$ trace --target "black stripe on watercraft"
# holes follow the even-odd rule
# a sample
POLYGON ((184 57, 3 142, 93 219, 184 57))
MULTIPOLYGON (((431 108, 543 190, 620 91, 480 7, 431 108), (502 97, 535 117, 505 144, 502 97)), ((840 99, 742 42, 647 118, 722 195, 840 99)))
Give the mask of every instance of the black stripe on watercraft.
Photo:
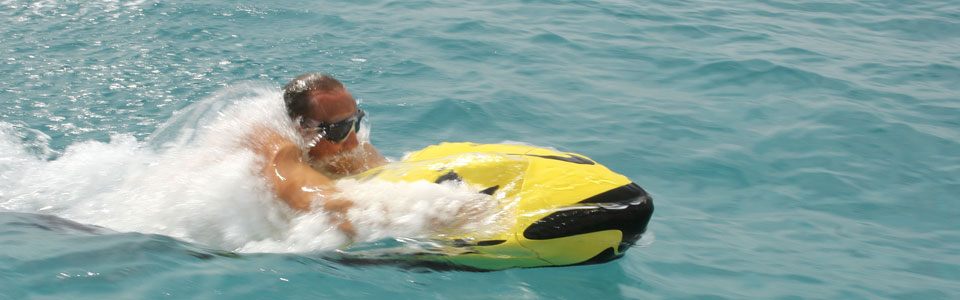
POLYGON ((483 269, 455 264, 451 262, 435 261, 430 261, 416 260, 414 255, 406 259, 399 258, 391 259, 342 256, 340 257, 325 257, 326 260, 343 265, 358 267, 369 266, 376 266, 389 265, 398 267, 409 271, 422 273, 453 271, 482 272, 490 272, 495 270, 483 269))
POLYGON ((458 175, 455 171, 452 170, 447 173, 437 178, 434 182, 438 184, 447 181, 453 180, 457 182, 461 182, 463 181, 462 177, 458 175))
MULTIPOLYGON (((414 255, 408 259, 396 258, 392 259, 339 256, 325 257, 326 260, 335 262, 340 264, 354 266, 366 266, 389 265, 397 266, 404 269, 422 272, 439 271, 457 271, 480 272, 489 272, 493 270, 479 268, 460 265, 449 261, 434 261, 416 260, 414 255)), ((568 266, 598 264, 608 262, 622 257, 623 255, 616 255, 613 248, 609 247, 595 256, 582 262, 570 265, 568 266)), ((546 265, 541 267, 560 267, 569 265, 546 265)))
POLYGON ((492 195, 499 189, 499 185, 496 185, 485 189, 479 192, 481 193, 489 195, 493 196, 492 195))
POLYGON ((478 246, 489 246, 498 245, 506 242, 506 240, 487 240, 483 241, 480 241, 475 244, 478 246))
POLYGON ((456 247, 480 246, 492 246, 501 244, 506 242, 506 240, 488 240, 480 241, 473 243, 467 241, 463 239, 456 239, 451 241, 452 245, 456 247))
POLYGON ((534 222, 524 230, 523 237, 532 240, 546 240, 608 230, 620 230, 623 237, 617 251, 621 253, 634 244, 645 230, 654 209, 651 197, 644 190, 634 183, 626 185, 604 192, 579 202, 587 205, 582 208, 574 208, 557 211, 541 219, 534 222))
POLYGON ((558 160, 573 163, 580 164, 593 165, 596 163, 586 158, 568 153, 566 157, 562 156, 546 155, 541 155, 527 154, 525 155, 538 157, 548 159, 558 160))
POLYGON ((544 155, 528 154, 510 154, 508 155, 529 156, 538 157, 540 158, 556 160, 578 164, 595 165, 596 163, 584 157, 576 155, 570 154, 566 154, 567 156, 544 155))

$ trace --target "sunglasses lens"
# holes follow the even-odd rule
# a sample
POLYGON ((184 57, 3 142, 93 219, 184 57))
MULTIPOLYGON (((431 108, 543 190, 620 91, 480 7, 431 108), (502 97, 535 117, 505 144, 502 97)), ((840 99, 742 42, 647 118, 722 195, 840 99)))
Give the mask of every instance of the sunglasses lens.
MULTIPOLYGON (((344 141, 349 135, 351 131, 359 131, 360 126, 360 122, 365 114, 364 110, 358 110, 358 113, 345 120, 335 123, 330 124, 317 122, 316 128, 321 137, 332 142, 337 143, 344 141)), ((311 128, 315 126, 307 126, 311 128)))
POLYGON ((359 122, 353 121, 354 122, 333 124, 325 131, 324 138, 331 141, 338 142, 343 140, 349 135, 353 128, 353 126, 359 122))

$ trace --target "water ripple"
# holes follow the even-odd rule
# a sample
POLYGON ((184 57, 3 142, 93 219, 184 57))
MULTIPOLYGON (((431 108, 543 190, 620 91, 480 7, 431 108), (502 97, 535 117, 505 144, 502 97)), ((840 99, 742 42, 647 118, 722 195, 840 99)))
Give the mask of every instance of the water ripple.
MULTIPOLYGON (((520 141, 582 153, 642 184, 660 203, 650 227, 659 241, 609 265, 556 269, 514 270, 489 274, 409 272, 388 268, 348 268, 311 255, 248 255, 238 259, 164 237, 134 234, 91 235, 67 229, 46 231, 50 221, 27 216, 26 227, 4 221, 0 228, 2 270, 0 294, 14 298, 90 295, 97 298, 196 297, 378 298, 393 295, 411 298, 898 298, 913 299, 958 298, 960 235, 953 225, 960 214, 954 198, 960 188, 960 8, 955 1, 821 1, 741 0, 718 3, 690 1, 452 1, 391 1, 268 3, 109 1, 97 2, 0 0, 0 110, 4 163, 27 166, 23 161, 55 160, 70 146, 119 134, 145 138, 177 110, 243 81, 277 87, 299 73, 323 71, 342 79, 369 113, 377 148, 391 156, 443 141, 520 141)), ((84 182, 84 178, 50 178, 52 183, 84 182)))

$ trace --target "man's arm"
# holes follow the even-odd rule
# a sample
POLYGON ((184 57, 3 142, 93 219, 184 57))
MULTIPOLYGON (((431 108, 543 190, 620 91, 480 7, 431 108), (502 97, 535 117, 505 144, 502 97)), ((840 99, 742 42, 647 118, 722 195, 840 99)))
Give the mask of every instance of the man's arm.
POLYGON ((329 212, 333 221, 338 223, 338 228, 351 237, 355 234, 353 226, 345 217, 347 210, 354 205, 352 201, 340 198, 334 198, 337 192, 331 180, 319 172, 313 169, 302 160, 302 151, 293 142, 270 130, 260 130, 255 140, 253 149, 265 159, 261 172, 273 188, 276 195, 293 209, 305 211, 310 211, 313 201, 318 201, 325 211, 329 212))

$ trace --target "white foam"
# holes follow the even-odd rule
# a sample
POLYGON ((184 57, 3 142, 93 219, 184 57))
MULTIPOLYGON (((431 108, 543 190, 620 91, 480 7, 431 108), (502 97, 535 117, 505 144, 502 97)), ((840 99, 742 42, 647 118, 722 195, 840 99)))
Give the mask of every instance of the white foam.
MULTIPOLYGON (((251 252, 298 252, 328 250, 343 246, 347 240, 329 221, 322 209, 306 213, 295 212, 275 198, 257 172, 259 158, 244 146, 247 137, 255 127, 269 127, 291 138, 298 136, 285 114, 279 92, 271 88, 244 85, 230 87, 177 113, 145 142, 126 134, 112 136, 110 142, 85 141, 71 145, 53 160, 48 145, 36 145, 37 141, 49 143, 41 137, 25 141, 25 128, 0 121, 0 209, 16 211, 52 214, 79 222, 104 226, 114 230, 162 234, 223 249, 251 252)), ((456 184, 364 182, 341 180, 337 184, 343 196, 357 203, 347 215, 356 228, 358 241, 371 241, 387 237, 428 237, 488 227, 501 216, 492 212, 497 199, 476 192, 476 188, 456 184)), ((368 142, 369 126, 364 126, 359 137, 368 142)))

